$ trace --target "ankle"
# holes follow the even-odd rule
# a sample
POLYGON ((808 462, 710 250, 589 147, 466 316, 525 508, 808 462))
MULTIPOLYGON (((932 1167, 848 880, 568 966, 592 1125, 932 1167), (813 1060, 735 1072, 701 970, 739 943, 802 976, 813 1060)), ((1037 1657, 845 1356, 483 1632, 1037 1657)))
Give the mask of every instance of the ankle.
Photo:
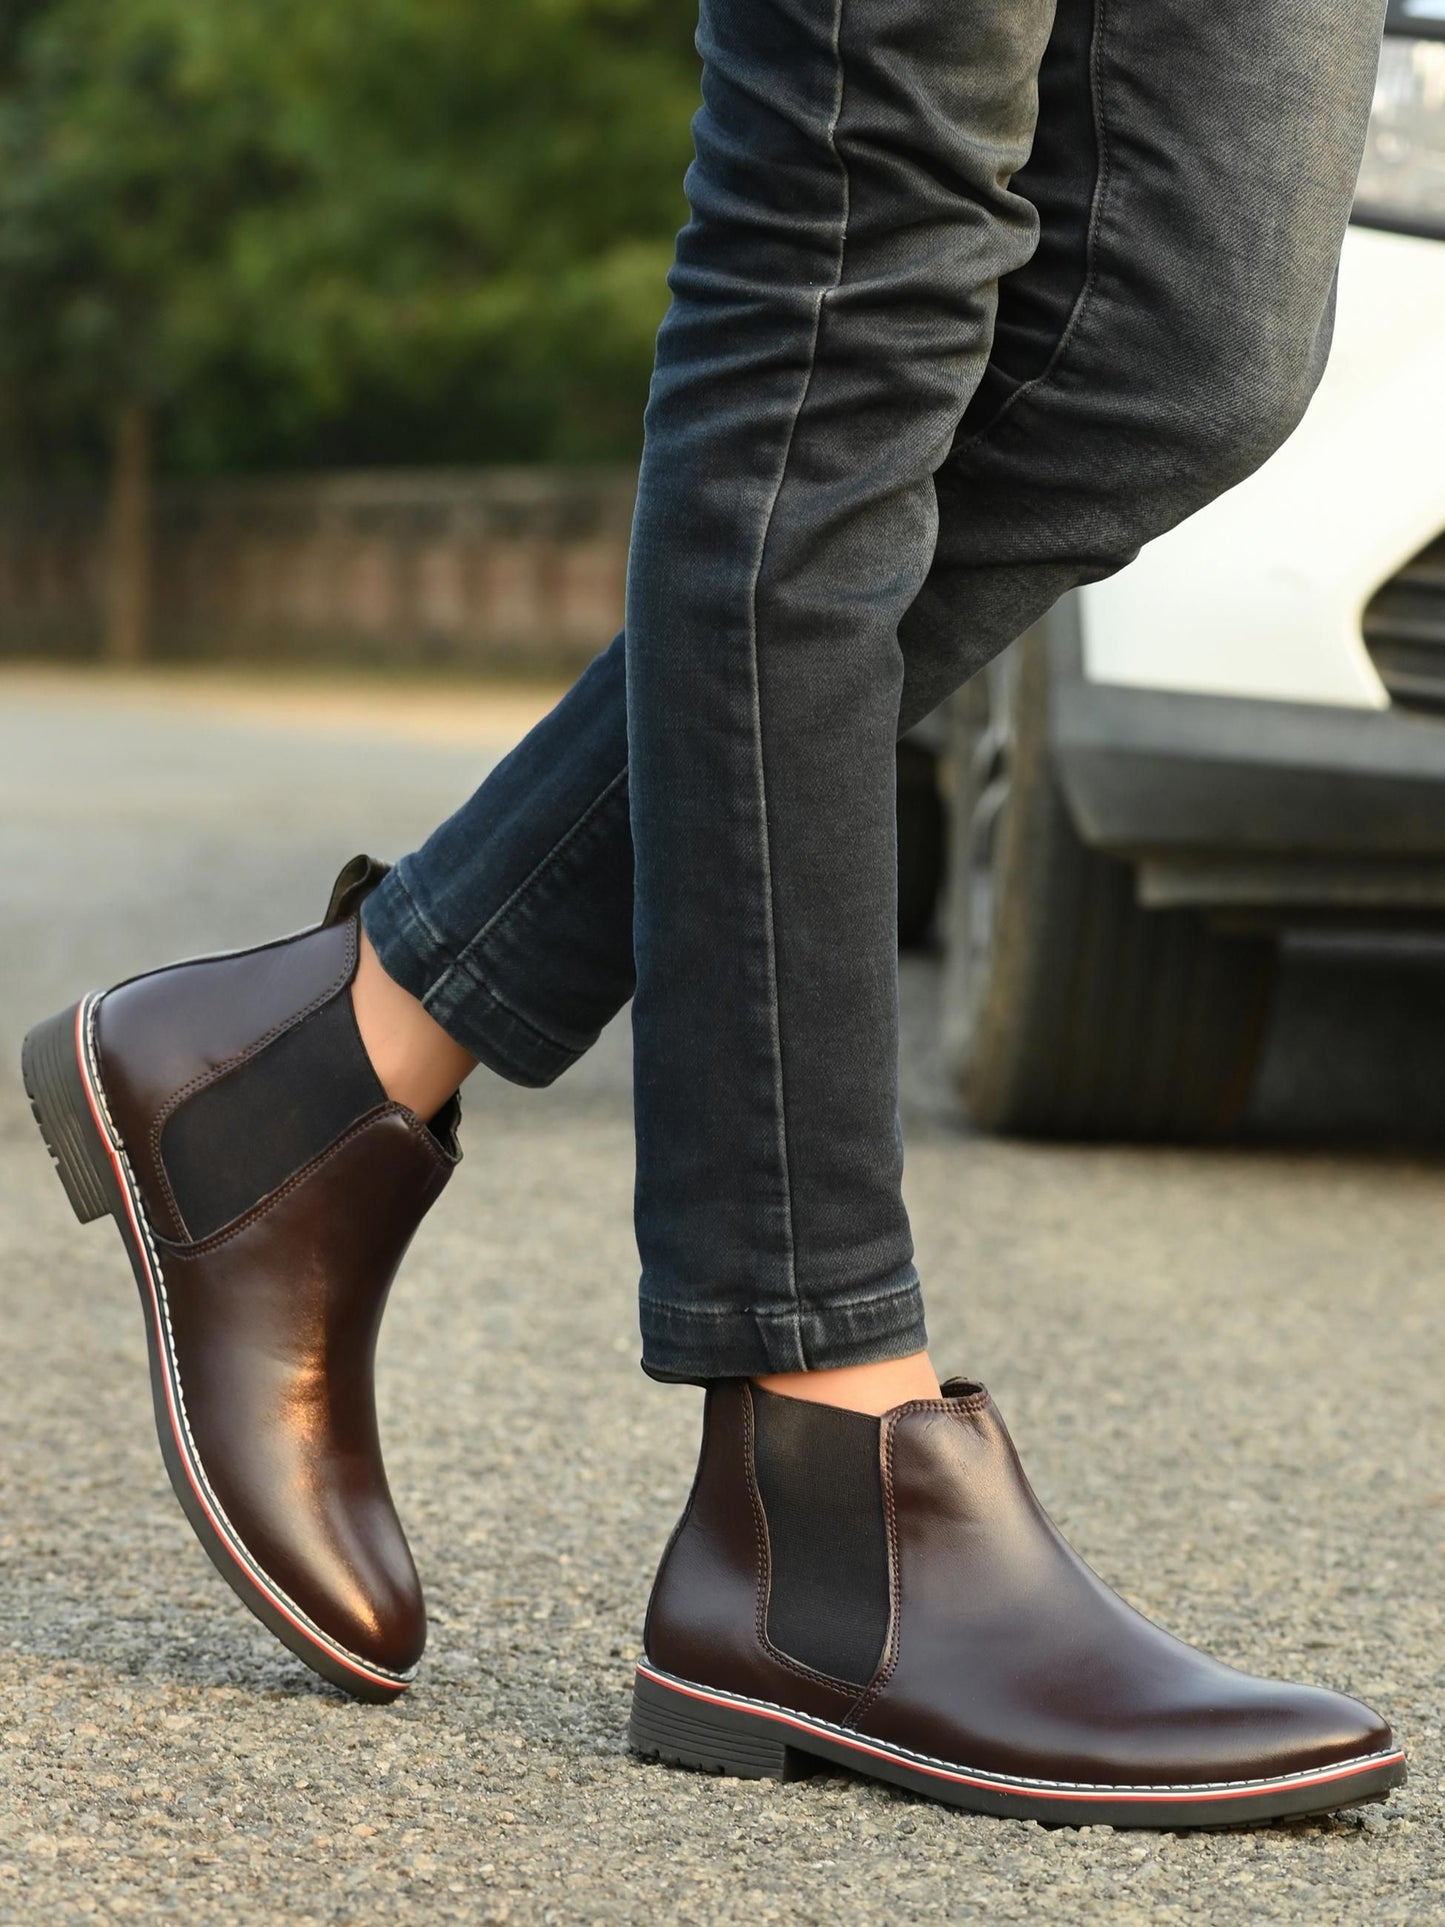
POLYGON ((363 927, 360 934, 358 963, 351 989, 353 1007, 362 1042, 380 1084, 390 1100, 404 1105, 425 1120, 434 1117, 478 1063, 442 1028, 419 1001, 387 975, 363 927))
POLYGON ((825 1404, 879 1418, 894 1407, 921 1399, 938 1399, 941 1395, 940 1384, 927 1352, 918 1352, 901 1359, 806 1372, 759 1375, 752 1381, 766 1391, 792 1398, 825 1404))

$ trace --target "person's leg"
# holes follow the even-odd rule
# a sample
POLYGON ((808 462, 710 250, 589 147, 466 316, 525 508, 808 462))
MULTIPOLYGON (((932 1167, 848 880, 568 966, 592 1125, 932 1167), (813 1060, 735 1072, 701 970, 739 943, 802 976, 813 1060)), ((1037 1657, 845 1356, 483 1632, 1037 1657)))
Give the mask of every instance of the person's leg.
POLYGON ((1035 214, 1006 184, 1028 151, 1048 0, 1009 10, 983 4, 782 8, 730 0, 704 14, 705 99, 669 318, 661 332, 634 536, 625 655, 633 774, 604 723, 621 644, 463 810, 381 885, 363 914, 380 963, 471 1055, 524 1083, 556 1075, 626 995, 637 960, 638 1220, 649 1366, 665 1375, 852 1365, 918 1352, 923 1330, 898 1177, 893 766, 902 670, 896 629, 929 564, 935 518, 933 476, 987 360, 997 278, 1026 260, 1035 240, 1035 214), (628 801, 648 876, 626 935, 617 817, 628 801))
POLYGON ((627 763, 624 636, 618 635, 554 708, 419 849, 402 857, 367 898, 362 913, 366 937, 387 978, 413 1001, 414 1009, 362 989, 357 1016, 367 1040, 391 1027, 405 1032, 395 1074, 445 1080, 472 1060, 525 1087, 547 1086, 581 1055, 632 995, 634 977, 631 930, 633 882, 627 763))
POLYGON ((477 1066, 477 1059, 459 1045, 422 1004, 386 973, 365 930, 360 933, 358 963, 350 988, 359 1036, 386 1096, 423 1117, 432 1117, 477 1066))
MULTIPOLYGON (((729 1772, 786 1776, 797 1755, 845 1764, 967 1807, 1058 1821, 1178 1825, 1324 1809, 1398 1784, 1404 1761, 1383 1720, 1341 1695, 1239 1675, 1136 1616, 1076 1558, 1041 1511, 985 1391, 960 1381, 876 1415, 800 1397, 757 1362, 827 1368, 889 1358, 896 1332, 855 1322, 886 1300, 902 1238, 892 1120, 871 1109, 875 1035, 887 1033, 893 945, 852 892, 890 815, 865 688, 893 665, 884 647, 851 674, 905 562, 872 534, 867 481, 890 470, 841 434, 824 365, 817 420, 801 406, 787 465, 821 490, 777 491, 796 521, 777 542, 781 580, 754 604, 751 773, 724 760, 744 705, 714 648, 688 662, 685 627, 654 643, 630 629, 639 984, 639 1197, 666 1210, 640 1219, 651 1363, 710 1379, 700 1469, 654 1586, 634 1701, 632 1741, 641 1753, 729 1772), (685 870, 712 820, 757 824, 757 883, 711 899, 685 870), (763 969, 737 977, 721 1018, 697 992, 705 958, 762 930, 763 969), (775 1237, 730 1289, 726 1268, 738 1224, 775 1237), (707 1025, 703 1082, 692 1083, 690 1037, 707 1025), (841 445, 856 467, 841 479, 829 460, 841 445), (820 595, 834 650, 812 628, 820 595), (776 1157, 758 1155, 776 1119, 776 1157)), ((925 596, 902 617, 903 700, 937 701, 1071 583, 1116 569, 1139 541, 1240 476, 1287 432, 1314 384, 1368 91, 1372 39, 1353 17, 1323 62, 1302 0, 1259 16, 1236 4, 1201 17, 1185 0, 1065 0, 1042 93, 1048 109, 1032 164, 1051 245, 1006 295, 993 375, 937 486, 947 524, 925 596)), ((720 491, 696 401, 676 469, 686 503, 696 467, 720 491)), ((900 410, 897 488, 876 524, 907 545, 908 412, 900 410)), ((661 501, 658 544, 654 565, 694 524, 661 501)))
MULTIPOLYGON (((1039 136, 1015 187, 1038 202, 1044 245, 1004 283, 989 368, 940 467, 937 422, 975 380, 974 309, 961 279, 990 266, 979 210, 1004 218, 972 184, 968 148, 1000 160, 999 101, 934 82, 917 44, 976 73, 991 58, 972 10, 948 10, 948 26, 846 0, 836 15, 837 94, 805 245, 790 259, 795 203, 777 211, 776 156, 733 100, 767 93, 758 63, 792 55, 765 42, 750 6, 718 4, 703 43, 717 104, 701 117, 693 222, 682 238, 651 402, 628 597, 628 690, 636 883, 634 1015, 643 1332, 650 1366, 699 1379, 856 1365, 919 1349, 896 1119, 893 738, 899 715, 932 707, 1074 584, 1116 571, 1140 546, 1258 466, 1297 422, 1324 366, 1338 258, 1363 138, 1381 20, 1378 6, 1193 7, 1184 0, 1061 6, 1042 73, 1039 136), (935 151, 930 113, 945 114, 950 139, 935 151)), ((793 113, 780 150, 793 157, 801 114, 793 113)))
MULTIPOLYGON (((1085 90, 1035 159, 1040 198, 1057 208, 1056 248, 1014 282, 996 392, 966 422, 940 489, 940 577, 903 620, 902 663, 890 650, 891 594, 931 532, 915 498, 934 394, 889 370, 888 320, 849 312, 848 240, 877 238, 849 212, 831 272, 789 272, 774 252, 815 205, 781 167, 788 218, 759 219, 775 183, 753 178, 731 91, 775 102, 750 65, 767 38, 708 36, 712 86, 671 335, 664 331, 629 595, 629 687, 637 886, 639 1199, 649 1369, 710 1381, 699 1476, 654 1588, 633 1715, 638 1750, 739 1773, 786 1773, 795 1749, 995 1812, 1173 1825, 1319 1809, 1396 1784, 1403 1759, 1378 1717, 1341 1696, 1235 1674, 1138 1619, 1076 1560, 1041 1513, 985 1393, 959 1383, 881 1414, 855 1385, 914 1337, 892 1126, 873 1103, 877 1034, 891 1039, 892 897, 877 857, 891 811, 878 709, 927 708, 1070 583, 1117 568, 1141 539, 1246 471, 1293 423, 1318 371, 1333 265, 1367 90, 1368 38, 1342 42, 1330 84, 1281 56, 1261 95, 1227 69, 1239 23, 1214 23, 1215 89, 1175 53, 1198 23, 1181 3, 1165 23, 1069 13, 1044 78, 1085 90), (1258 248, 1207 218, 1160 237, 1182 164, 1208 170, 1222 145, 1240 182, 1254 182, 1258 248), (1257 197, 1279 166, 1264 100, 1329 126, 1313 170, 1288 169, 1266 220, 1257 197), (729 404, 747 327, 781 301, 756 386, 762 436, 756 451, 729 404), (769 1365, 797 1360, 821 1400, 771 1394, 769 1365), (788 290, 811 291, 813 327, 796 355, 788 290), (1011 429, 1046 402, 1054 433, 1013 449, 1011 429), (790 374, 795 399, 778 444, 768 434, 790 374), (729 247, 732 223, 757 226, 756 255, 729 247), (739 614, 737 552, 755 535, 739 614), (1212 299, 1188 300, 1191 277, 1214 275, 1212 299)), ((805 50, 843 66, 826 137, 847 153, 848 45, 840 33, 805 50)), ((809 101, 789 95, 782 158, 810 136, 809 101)), ((868 166, 888 154, 870 128, 868 166)))
POLYGON ((1041 211, 1041 245, 1028 265, 1004 283, 990 364, 937 479, 940 534, 928 580, 903 622, 906 715, 925 714, 1073 587, 1114 573, 1154 538, 1251 473, 1295 427, 1324 369, 1332 327, 1335 273, 1354 189, 1381 35, 1382 0, 1287 1, 1263 10, 1235 0, 1202 11, 1185 0, 1063 0, 1040 80, 1040 123, 1032 156, 1015 183, 1041 211))
MULTIPOLYGON (((896 726, 906 729, 1069 589, 1130 559, 1138 546, 1247 473, 1289 433, 1324 362, 1334 266, 1350 197, 1379 26, 1369 11, 1334 9, 1327 21, 1231 6, 1223 15, 1172 7, 1163 27, 1072 0, 1059 10, 1039 80, 1043 120, 1018 187, 1042 214, 1041 245, 1028 264, 1006 275, 991 360, 936 481, 938 542, 922 589, 900 622, 902 686, 896 726), (1316 58, 1323 31, 1333 38, 1329 60, 1316 58)), ((415 855, 405 859, 366 907, 384 963, 472 1054, 526 1083, 556 1075, 625 1000, 632 986, 632 858, 623 713, 624 649, 621 636, 549 719, 415 855)), ((740 1089, 748 1074, 726 1042, 759 1008, 746 959, 766 938, 755 892, 747 915, 724 886, 721 858, 737 861, 714 808, 717 764, 746 736, 745 688, 719 731, 715 714, 692 719, 687 612, 712 642, 714 571, 726 574, 731 551, 679 530, 668 471, 644 500, 640 554, 663 533, 650 663, 633 664, 640 706, 662 711, 660 778, 644 806, 663 851, 678 855, 649 929, 667 1014, 655 1026, 641 1002, 639 1225, 644 1237, 647 1363, 661 1374, 701 1365, 680 1357, 659 1326, 717 1324, 718 1284, 698 1267, 732 1263, 735 1246, 710 1234, 737 1208, 740 1182, 722 1149, 697 1151, 722 1117, 773 1097, 740 1089)), ((872 718, 877 694, 853 717, 849 678, 878 626, 846 600, 858 553, 828 582, 823 618, 789 630, 781 687, 804 685, 796 727, 807 739, 776 780, 768 830, 780 840, 774 888, 802 898, 815 927, 784 937, 798 954, 806 994, 780 1009, 779 1065, 801 1013, 807 1032, 794 1064, 818 1095, 818 1126, 799 1122, 793 1176, 849 1219, 858 1155, 846 1127, 835 1166, 830 1123, 870 1117, 875 1134, 886 1114, 856 1054, 864 1017, 891 1027, 890 885, 879 909, 852 887, 864 788, 875 819, 887 810, 887 755, 865 782, 840 729, 886 734, 872 718), (792 805, 779 826, 777 783, 812 804, 831 778, 842 816, 792 805), (841 1001, 831 999, 865 935, 871 959, 841 1001), (815 834, 843 859, 811 865, 815 834), (823 661, 815 703, 804 664, 823 661)), ((860 478, 852 492, 830 498, 806 434, 778 504, 785 520, 799 500, 798 464, 831 515, 878 483, 878 463, 859 456, 851 407, 826 417, 824 463, 853 460, 860 478)), ((869 1162, 859 1192, 862 1219, 887 1219, 896 1260, 906 1244, 890 1142, 869 1162)), ((804 1280, 845 1343, 852 1286, 845 1271, 804 1280)), ((775 1206, 765 1302, 787 1323, 785 1231, 775 1206)), ((704 432, 669 395, 678 378, 663 366, 663 413, 691 461, 704 432)), ((747 488, 714 490, 738 515, 760 485, 746 463, 747 488)), ((780 335, 767 383, 799 373, 780 335)), ((714 405, 707 367, 687 377, 697 385, 699 417, 714 405)), ((777 1170, 747 1177, 777 1187, 787 1148, 769 1131, 777 1170)), ((807 572, 791 572, 777 595, 789 615, 807 572)), ((754 1274, 739 1275, 727 1304, 754 1303, 754 1274)), ((727 354, 743 355, 750 336, 727 330, 727 354)), ((719 432, 744 436, 747 419, 730 417, 719 432)))
POLYGON ((897 630, 928 569, 936 528, 934 477, 988 359, 998 278, 1029 258, 1035 213, 1008 185, 1028 153, 1050 10, 1045 0, 1002 6, 995 0, 709 0, 702 13, 703 97, 688 188, 693 218, 680 237, 649 402, 627 592, 629 778, 635 867, 633 1028, 642 1324, 649 1369, 695 1379, 869 1365, 919 1353, 925 1334, 902 1184, 897 1107, 895 751, 904 668, 897 630))

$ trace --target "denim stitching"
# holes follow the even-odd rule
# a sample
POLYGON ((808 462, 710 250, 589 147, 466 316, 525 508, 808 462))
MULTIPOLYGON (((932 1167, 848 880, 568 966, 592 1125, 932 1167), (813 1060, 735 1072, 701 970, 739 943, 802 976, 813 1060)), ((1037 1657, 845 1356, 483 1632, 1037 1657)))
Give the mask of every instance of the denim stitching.
POLYGON ((1044 368, 1009 394, 989 420, 953 447, 937 478, 944 483, 962 485, 947 466, 955 457, 986 439, 1025 397, 1031 397, 1055 378, 1068 350, 1077 335, 1096 288, 1099 266, 1100 236, 1112 181, 1112 173, 1102 76, 1103 46, 1107 23, 1107 0, 1095 0, 1094 25, 1090 50, 1090 85, 1097 153, 1097 174, 1092 195, 1086 247, 1086 274, 1064 326, 1044 368))
MULTIPOLYGON (((719 1322, 731 1320, 746 1320, 753 1324, 776 1322, 791 1314, 771 1313, 760 1307, 714 1307, 681 1305, 672 1300, 641 1293, 638 1300, 641 1307, 661 1312, 680 1322, 719 1322)), ((830 1314, 852 1311, 868 1311, 897 1303, 916 1302, 920 1295, 918 1285, 914 1283, 900 1289, 892 1289, 847 1299, 830 1301, 828 1308, 830 1314)))
POLYGON ((434 926, 417 897, 411 891, 400 868, 394 873, 396 884, 433 947, 442 953, 449 967, 435 981, 423 1002, 428 1003, 453 969, 460 970, 472 986, 491 998, 493 1002, 542 1042, 567 1054, 570 1062, 581 1054, 574 1043, 555 1037, 508 1001, 481 971, 472 954, 488 935, 500 931, 516 912, 520 902, 629 775, 625 764, 567 829, 459 952, 434 926))
POLYGON ((562 1052, 565 1061, 550 1073, 555 1078, 582 1054, 574 1045, 550 1038, 521 1013, 509 1010, 490 985, 453 959, 443 939, 434 933, 420 906, 407 889, 397 870, 395 887, 404 902, 390 911, 391 926, 377 951, 400 945, 420 964, 422 977, 429 979, 419 998, 424 1008, 474 1056, 501 1075, 529 1087, 535 1080, 537 1070, 501 1048, 494 1039, 474 1035, 468 1026, 457 1027, 452 1020, 480 994, 501 1009, 549 1052, 562 1052), (434 951, 440 951, 446 960, 444 969, 437 972, 434 951), (460 995, 454 989, 456 976, 465 979, 460 995), (420 945, 414 931, 419 929, 424 940, 420 945))
POLYGON ((488 920, 466 945, 455 961, 464 962, 467 954, 495 929, 500 930, 511 917, 520 901, 608 800, 614 791, 628 779, 628 765, 624 764, 621 770, 612 778, 496 910, 488 920))
MULTIPOLYGON (((577 1045, 553 1037, 501 997, 492 984, 480 976, 474 967, 459 961, 450 964, 421 1001, 444 1029, 452 1029, 437 1013, 443 1009, 449 1019, 461 1016, 479 994, 526 1031, 536 1043, 562 1055, 565 1060, 552 1075, 559 1075, 583 1053, 577 1045), (450 993, 457 974, 466 980, 464 994, 459 998, 450 993)), ((523 1063, 491 1038, 486 1038, 487 1049, 497 1066, 504 1065, 516 1081, 526 1084, 536 1075, 536 1067, 523 1063)), ((455 1039, 475 1055, 482 1056, 472 1045, 482 1040, 460 1035, 455 1039)))
MULTIPOLYGON (((459 971, 473 990, 479 990, 536 1037, 538 1041, 568 1054, 573 1061, 578 1054, 574 1045, 552 1037, 521 1012, 513 1009, 465 956, 455 954, 445 938, 435 930, 419 902, 409 889, 399 867, 393 874, 398 890, 404 898, 407 910, 426 935, 430 947, 440 952, 445 959, 445 968, 435 975, 420 1001, 434 1015, 433 1005, 451 1001, 440 996, 453 974, 459 971)), ((424 971, 434 970, 434 959, 422 956, 424 971)))
POLYGON ((449 965, 455 961, 452 947, 440 931, 434 928, 419 900, 410 890, 402 865, 398 864, 391 873, 391 881, 404 898, 408 911, 424 932, 429 947, 441 952, 449 965))
POLYGON ((573 1056, 578 1054, 576 1046, 555 1036, 543 1029, 532 1019, 509 1002, 495 987, 469 960, 464 957, 455 960, 452 968, 465 976, 473 988, 488 996, 498 1007, 527 1030, 540 1041, 573 1056))
POLYGON ((765 935, 768 966, 778 1148, 787 1203, 787 1272, 793 1303, 793 1334, 799 1358, 808 1366, 802 1335, 802 1310, 796 1270, 796 1230, 789 1150, 777 966, 775 907, 770 828, 768 813, 758 650, 757 595, 771 530, 786 479, 796 433, 813 387, 826 298, 842 284, 850 210, 851 180, 836 139, 844 99, 845 79, 841 48, 844 0, 836 0, 830 48, 835 66, 834 101, 824 141, 839 171, 842 199, 836 265, 832 285, 820 290, 816 304, 807 373, 782 454, 777 482, 765 516, 751 583, 749 622, 752 716, 756 771, 756 792, 760 815, 760 849, 764 886, 765 935))

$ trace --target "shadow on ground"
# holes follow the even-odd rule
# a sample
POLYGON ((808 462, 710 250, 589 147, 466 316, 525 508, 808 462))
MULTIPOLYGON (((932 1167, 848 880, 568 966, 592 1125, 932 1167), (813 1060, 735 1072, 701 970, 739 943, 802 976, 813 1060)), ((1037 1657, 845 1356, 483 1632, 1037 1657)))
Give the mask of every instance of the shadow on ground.
POLYGON ((1245 1129, 1251 1137, 1285 1142, 1445 1149, 1445 938, 1340 938, 1287 945, 1270 1030, 1245 1129))

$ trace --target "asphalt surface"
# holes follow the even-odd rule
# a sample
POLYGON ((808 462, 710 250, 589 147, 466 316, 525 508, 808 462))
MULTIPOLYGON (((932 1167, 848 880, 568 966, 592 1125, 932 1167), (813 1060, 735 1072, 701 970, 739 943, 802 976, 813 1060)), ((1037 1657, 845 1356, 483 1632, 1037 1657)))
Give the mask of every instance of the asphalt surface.
POLYGON ((0 1655, 0 1920, 913 1922, 1431 1922, 1445 1917, 1445 1758, 1441 1730, 1445 1515, 1441 1350, 1445 1187, 1427 1116, 1445 1081, 1445 979, 1417 954, 1404 978, 1326 960, 1295 969, 1261 1094, 1262 1147, 1222 1153, 1034 1147, 972 1139, 955 1116, 932 1052, 936 967, 912 960, 905 971, 907 1183, 939 1363, 990 1382, 1046 1502, 1095 1566, 1144 1609, 1233 1662, 1353 1689, 1386 1710, 1411 1750, 1411 1783, 1387 1803, 1328 1820, 1192 1836, 1056 1829, 966 1816, 842 1776, 778 1786, 711 1779, 632 1761, 623 1744, 630 1678, 651 1571, 691 1478, 700 1395, 651 1385, 637 1369, 626 1019, 570 1077, 540 1096, 472 1080, 462 1169, 416 1244, 384 1333, 381 1398, 390 1469, 428 1591, 433 1633, 421 1683, 391 1709, 355 1707, 287 1656, 217 1580, 170 1497, 152 1432, 140 1317, 119 1242, 106 1226, 77 1227, 31 1126, 15 1069, 23 1027, 89 988, 182 953, 258 940, 315 917, 338 864, 360 847, 397 854, 468 790, 517 716, 401 731, 384 700, 329 727, 308 712, 128 699, 0 678, 0 1655))

